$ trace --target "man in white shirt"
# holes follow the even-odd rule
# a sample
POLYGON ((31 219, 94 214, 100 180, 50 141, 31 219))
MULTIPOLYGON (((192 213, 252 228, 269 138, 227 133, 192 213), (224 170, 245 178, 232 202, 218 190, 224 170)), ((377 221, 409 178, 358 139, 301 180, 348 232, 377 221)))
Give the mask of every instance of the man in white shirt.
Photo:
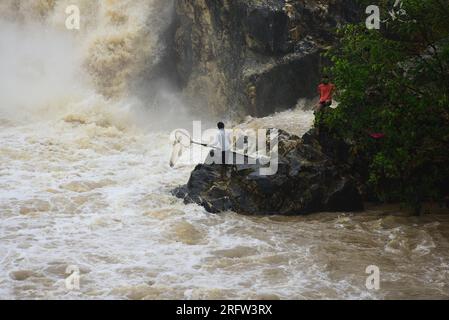
MULTIPOLYGON (((221 150, 221 162, 216 160, 215 163, 223 166, 222 174, 225 175, 226 173, 226 165, 230 164, 231 166, 233 163, 233 154, 231 150, 232 143, 231 132, 225 130, 225 126, 223 122, 217 123, 218 131, 213 143, 208 146, 221 150)), ((217 159, 217 157, 214 158, 217 159)))

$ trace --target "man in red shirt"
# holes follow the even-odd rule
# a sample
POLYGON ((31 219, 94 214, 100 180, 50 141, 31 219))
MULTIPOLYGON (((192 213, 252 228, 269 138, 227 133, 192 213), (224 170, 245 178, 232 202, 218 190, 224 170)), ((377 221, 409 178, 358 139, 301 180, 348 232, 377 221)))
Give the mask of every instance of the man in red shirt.
POLYGON ((320 96, 320 100, 315 113, 315 127, 318 134, 320 134, 322 125, 323 117, 326 108, 330 107, 332 105, 333 95, 336 89, 335 85, 331 83, 328 76, 324 76, 321 83, 318 87, 318 92, 320 96))
POLYGON ((328 76, 324 76, 321 83, 318 87, 318 92, 320 96, 320 99, 318 107, 318 112, 322 111, 323 109, 332 105, 333 95, 336 89, 336 87, 334 84, 330 83, 329 78, 328 76))

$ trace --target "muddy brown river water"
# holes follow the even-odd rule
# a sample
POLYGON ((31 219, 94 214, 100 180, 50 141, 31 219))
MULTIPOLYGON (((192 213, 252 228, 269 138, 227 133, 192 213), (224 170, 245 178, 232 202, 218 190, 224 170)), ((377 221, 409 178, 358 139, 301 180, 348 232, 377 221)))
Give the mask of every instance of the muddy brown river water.
POLYGON ((388 299, 431 298, 446 299, 449 295, 449 215, 428 214, 423 217, 411 217, 394 208, 372 208, 360 214, 324 213, 301 217, 248 217, 230 213, 212 215, 196 205, 186 205, 169 194, 172 188, 187 181, 192 165, 181 162, 175 170, 168 168, 170 148, 167 134, 149 133, 60 120, 23 126, 7 125, 0 126, 0 284, 0 297, 10 299, 99 299, 108 298, 131 299, 241 299, 354 299, 375 298, 388 299), (380 270, 380 291, 366 289, 366 267, 376 265, 380 270), (72 264, 80 269, 80 290, 71 291, 66 288, 66 270, 72 264))

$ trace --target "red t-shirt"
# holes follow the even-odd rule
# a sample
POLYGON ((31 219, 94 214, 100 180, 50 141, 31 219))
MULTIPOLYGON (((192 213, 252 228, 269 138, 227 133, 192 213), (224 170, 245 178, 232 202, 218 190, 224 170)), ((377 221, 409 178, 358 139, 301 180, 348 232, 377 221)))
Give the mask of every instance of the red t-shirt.
POLYGON ((335 88, 335 85, 331 83, 327 84, 320 84, 318 88, 318 90, 320 94, 320 103, 331 101, 332 101, 332 94, 335 88))

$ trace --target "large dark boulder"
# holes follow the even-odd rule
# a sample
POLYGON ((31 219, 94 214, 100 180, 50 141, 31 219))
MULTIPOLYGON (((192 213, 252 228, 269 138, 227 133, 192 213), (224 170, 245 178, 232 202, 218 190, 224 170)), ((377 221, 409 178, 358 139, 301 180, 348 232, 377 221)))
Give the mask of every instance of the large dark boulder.
POLYGON ((280 132, 278 145, 279 165, 277 173, 273 175, 260 175, 259 170, 262 165, 241 165, 233 166, 229 171, 227 176, 223 178, 220 165, 212 165, 200 164, 194 170, 187 185, 173 191, 176 196, 184 199, 186 203, 196 203, 203 206, 208 211, 214 213, 229 211, 251 215, 268 215, 272 214, 289 215, 298 215, 316 212, 328 211, 333 212, 358 211, 363 209, 362 198, 357 187, 357 183, 345 165, 335 163, 329 155, 325 153, 314 130, 301 139, 282 131, 280 132))

